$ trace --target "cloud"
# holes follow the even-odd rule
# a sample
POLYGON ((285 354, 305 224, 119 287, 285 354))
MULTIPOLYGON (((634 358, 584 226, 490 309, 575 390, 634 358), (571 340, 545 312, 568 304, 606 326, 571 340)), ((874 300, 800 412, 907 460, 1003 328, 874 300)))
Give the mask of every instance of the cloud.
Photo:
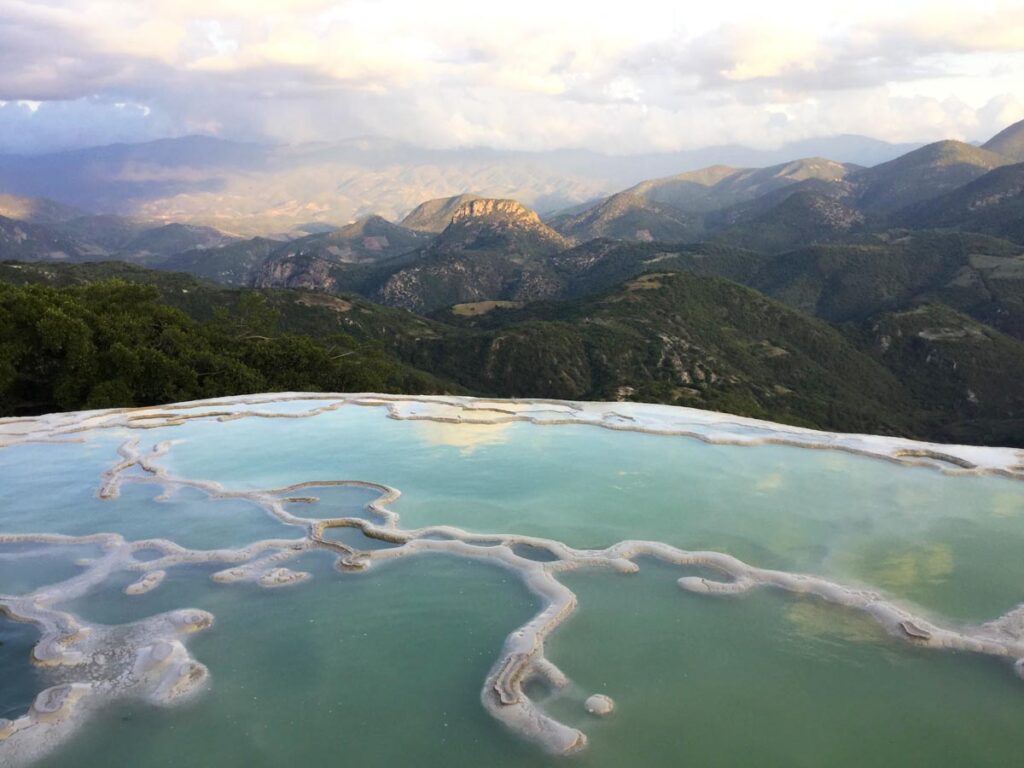
POLYGON ((145 3, 110 0, 0 0, 0 106, 0 148, 10 151, 207 132, 234 138, 294 142, 373 133, 436 146, 475 144, 528 149, 574 146, 631 152, 733 142, 761 145, 834 132, 866 132, 891 140, 927 139, 950 135, 978 138, 1024 113, 1014 95, 1024 74, 1024 2, 960 4, 862 0, 855 9, 791 0, 772 3, 770 16, 761 2, 726 0, 700 9, 650 0, 629 3, 571 0, 482 5, 468 0, 444 0, 430 4, 405 0, 151 0, 145 3), (24 101, 43 102, 34 112, 18 105, 24 101))

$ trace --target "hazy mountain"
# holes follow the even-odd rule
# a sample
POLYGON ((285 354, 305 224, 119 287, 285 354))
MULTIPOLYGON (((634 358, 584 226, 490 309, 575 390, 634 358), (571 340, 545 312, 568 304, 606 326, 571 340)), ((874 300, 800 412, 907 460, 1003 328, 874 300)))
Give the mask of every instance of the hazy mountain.
MULTIPOLYGON (((610 237, 631 240, 693 241, 716 236, 764 251, 797 246, 804 232, 814 240, 833 237, 860 225, 883 226, 889 214, 954 190, 1011 161, 1004 154, 958 141, 940 141, 920 148, 869 168, 813 157, 763 168, 733 168, 722 164, 642 182, 616 195, 547 218, 557 230, 577 238, 610 237), (787 206, 786 199, 797 192, 810 194, 787 206)), ((1003 131, 986 144, 1012 154, 1018 142, 1024 147, 1024 121, 1003 131)))
POLYGON ((97 257, 114 255, 123 252, 133 240, 146 230, 155 228, 153 223, 110 214, 100 215, 81 215, 54 225, 57 230, 83 244, 89 253, 97 257))
POLYGON ((541 211, 552 211, 607 195, 646 179, 720 163, 748 166, 768 165, 811 153, 849 162, 872 163, 899 155, 908 147, 857 137, 833 137, 765 151, 732 146, 659 154, 612 156, 586 151, 515 152, 476 148, 430 150, 383 139, 350 139, 328 144, 276 146, 231 142, 195 136, 136 144, 123 144, 33 156, 0 156, 0 191, 51 199, 94 212, 210 226, 238 235, 275 235, 313 224, 342 225, 374 212, 396 221, 423 201, 473 191, 483 196, 516 199, 541 211))
POLYGON ((0 258, 37 261, 64 261, 80 259, 85 254, 81 244, 50 227, 0 216, 0 258))
POLYGON ((45 198, 36 198, 0 193, 0 216, 12 219, 38 224, 52 224, 66 221, 86 215, 85 211, 58 203, 45 198))
POLYGON ((681 242, 697 239, 703 232, 702 217, 674 207, 650 201, 630 191, 626 191, 611 196, 600 202, 577 213, 565 213, 548 218, 547 223, 553 228, 565 235, 580 241, 604 237, 642 241, 681 242))
POLYGON ((205 248, 188 250, 157 261, 150 262, 149 266, 165 270, 186 272, 197 277, 207 279, 223 285, 238 287, 252 286, 256 274, 275 251, 283 247, 280 241, 263 238, 252 238, 216 248, 205 248))
POLYGON ((224 233, 213 228, 177 223, 173 223, 146 229, 140 232, 120 249, 126 257, 136 259, 145 259, 152 256, 164 256, 196 249, 207 250, 221 247, 236 242, 239 238, 224 233))
POLYGON ((791 187, 811 182, 833 187, 836 194, 845 194, 850 190, 844 179, 859 168, 820 158, 808 158, 765 168, 733 168, 726 166, 713 166, 672 176, 648 180, 579 212, 550 217, 549 222, 559 231, 577 238, 610 237, 633 240, 655 240, 669 242, 695 241, 716 228, 708 214, 739 206, 791 187))
POLYGON ((816 179, 834 183, 840 183, 857 168, 822 158, 807 158, 764 168, 732 168, 724 166, 714 166, 673 176, 642 182, 627 191, 650 202, 660 203, 691 212, 705 212, 734 205, 809 179, 816 179))
POLYGON ((987 150, 1001 155, 1010 159, 1015 162, 1024 162, 1024 119, 1009 126, 981 146, 987 150))

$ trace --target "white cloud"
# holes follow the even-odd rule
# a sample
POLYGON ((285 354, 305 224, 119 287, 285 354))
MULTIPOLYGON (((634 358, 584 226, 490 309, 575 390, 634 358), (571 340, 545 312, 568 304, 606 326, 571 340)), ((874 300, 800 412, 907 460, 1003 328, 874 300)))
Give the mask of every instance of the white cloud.
POLYGON ((963 3, 865 0, 856 5, 788 0, 773 3, 727 0, 695 7, 656 0, 634 2, 522 0, 514 4, 482 4, 468 0, 343 0, 150 0, 144 3, 115 0, 0 0, 0 101, 0 147, 9 147, 30 118, 37 147, 103 139, 105 125, 111 137, 171 135, 204 129, 231 137, 299 141, 370 132, 440 146, 474 144, 526 148, 585 146, 622 152, 683 148, 712 143, 739 142, 760 145, 833 132, 864 132, 891 140, 928 139, 952 134, 979 139, 1004 120, 1024 116, 1016 96, 1024 76, 1024 2, 963 3), (71 114, 89 114, 87 130, 59 123, 71 114), (29 118, 9 106, 19 102, 42 102, 29 118), (117 104, 137 105, 141 115, 126 114, 117 104))

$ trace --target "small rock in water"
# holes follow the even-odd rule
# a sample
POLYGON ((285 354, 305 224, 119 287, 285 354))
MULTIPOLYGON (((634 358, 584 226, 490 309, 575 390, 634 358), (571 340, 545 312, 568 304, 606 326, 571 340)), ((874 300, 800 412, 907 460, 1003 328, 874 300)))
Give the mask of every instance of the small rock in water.
POLYGON ((586 711, 594 715, 603 717, 611 714, 614 709, 614 701, 608 696, 601 694, 596 694, 587 698, 584 704, 586 711))

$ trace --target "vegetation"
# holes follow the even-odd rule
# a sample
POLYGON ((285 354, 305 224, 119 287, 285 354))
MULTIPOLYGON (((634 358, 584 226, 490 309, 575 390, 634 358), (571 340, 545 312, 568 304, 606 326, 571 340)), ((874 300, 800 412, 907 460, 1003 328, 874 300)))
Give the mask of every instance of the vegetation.
POLYGON ((276 333, 278 315, 257 292, 241 296, 233 311, 220 310, 203 323, 164 303, 156 287, 112 280, 80 287, 20 286, 0 285, 0 413, 16 415, 85 408, 144 405, 263 391, 439 391, 445 388, 431 377, 412 371, 380 351, 359 346, 352 337, 336 333, 322 338, 276 333))
POLYGON ((110 405, 135 405, 260 390, 464 391, 481 395, 643 400, 694 406, 831 429, 897 433, 926 438, 1024 445, 1024 266, 1022 121, 980 148, 958 142, 936 142, 869 169, 813 158, 762 169, 710 168, 641 183, 632 189, 552 217, 547 223, 515 201, 462 196, 426 202, 398 225, 374 215, 329 232, 311 224, 297 240, 241 239, 208 228, 93 215, 44 200, 0 196, 0 257, 39 261, 0 264, 0 414, 110 405))
MULTIPOLYGON (((821 428, 900 434, 924 438, 1023 445, 1021 379, 1024 374, 1024 344, 943 306, 882 313, 839 327, 803 314, 757 292, 718 277, 660 270, 643 273, 598 294, 577 299, 519 304, 487 302, 486 312, 444 311, 430 319, 358 298, 297 290, 227 289, 189 277, 114 262, 82 265, 0 264, 0 413, 21 414, 87 407, 138 405, 257 391, 292 390, 322 391, 461 392, 479 395, 641 400, 701 407, 821 428)), ((732 250, 716 254, 728 263, 741 263, 745 252, 732 250)), ((701 265, 717 256, 693 252, 686 256, 701 265)), ((647 254, 657 268, 673 261, 647 254)))

